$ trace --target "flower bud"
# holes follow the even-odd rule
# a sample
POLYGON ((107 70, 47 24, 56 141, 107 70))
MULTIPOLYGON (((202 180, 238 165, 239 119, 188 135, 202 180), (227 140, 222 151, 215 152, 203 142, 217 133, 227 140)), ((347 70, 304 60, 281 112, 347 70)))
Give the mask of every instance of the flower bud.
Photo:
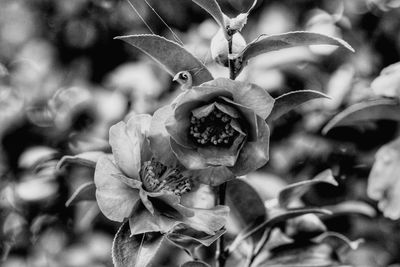
MULTIPOLYGON (((216 34, 211 41, 211 55, 213 59, 213 60, 222 65, 227 67, 228 65, 228 42, 225 37, 223 32, 221 28, 216 34)), ((238 54, 245 48, 246 44, 246 42, 242 35, 238 32, 232 36, 232 53, 233 55, 238 54)))

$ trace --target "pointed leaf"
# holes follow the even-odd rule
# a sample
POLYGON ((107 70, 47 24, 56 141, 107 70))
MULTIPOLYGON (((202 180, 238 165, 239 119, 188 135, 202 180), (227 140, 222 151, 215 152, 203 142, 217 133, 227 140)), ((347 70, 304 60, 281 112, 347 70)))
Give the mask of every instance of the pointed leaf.
POLYGON ((347 126, 352 125, 356 123, 364 121, 381 120, 389 120, 400 121, 400 106, 399 101, 390 99, 378 99, 380 100, 375 100, 354 104, 338 114, 323 128, 322 133, 327 134, 332 128, 342 126, 347 126))
POLYGON ((357 214, 362 215, 373 218, 377 215, 375 208, 364 202, 360 201, 347 201, 331 206, 325 206, 324 209, 330 210, 333 214, 327 217, 331 217, 340 216, 346 214, 352 215, 353 214, 357 214))
POLYGON ((209 235, 203 232, 192 230, 194 229, 184 228, 185 229, 178 230, 168 234, 167 239, 177 246, 187 251, 191 256, 195 256, 194 252, 196 248, 202 245, 208 247, 223 235, 227 231, 224 229, 220 229, 222 230, 217 231, 215 235, 209 235))
POLYGON ((216 0, 191 0, 205 10, 214 18, 221 28, 225 30, 224 14, 223 14, 219 5, 216 0))
POLYGON ((94 183, 95 182, 89 182, 81 185, 73 194, 67 201, 65 205, 68 207, 81 201, 95 201, 96 199, 96 187, 94 183))
POLYGON ((358 239, 354 241, 352 241, 345 236, 339 233, 335 232, 326 232, 315 238, 313 240, 319 243, 326 243, 328 244, 335 249, 339 249, 343 244, 349 247, 350 249, 355 250, 359 247, 360 244, 364 242, 364 240, 362 239, 358 239))
POLYGON ((212 75, 202 63, 193 55, 183 47, 177 43, 160 36, 147 34, 143 35, 135 35, 114 37, 116 39, 120 39, 139 49, 148 55, 165 68, 166 71, 174 77, 178 73, 182 71, 188 71, 192 77, 193 86, 199 85, 205 82, 213 79, 212 75))
POLYGON ((72 156, 64 156, 57 164, 56 169, 60 169, 66 165, 69 164, 78 164, 93 168, 95 168, 97 161, 100 157, 106 153, 99 151, 89 151, 91 152, 86 152, 72 156))
POLYGON ((322 98, 326 98, 330 99, 330 97, 320 92, 311 90, 300 90, 298 91, 294 91, 284 94, 280 96, 275 99, 275 103, 271 113, 267 119, 268 122, 274 121, 286 113, 307 102, 314 99, 322 98))
POLYGON ((290 209, 288 210, 282 209, 275 211, 275 214, 272 214, 271 218, 268 219, 251 229, 247 232, 243 234, 238 235, 227 250, 232 251, 237 248, 238 245, 244 240, 261 230, 265 230, 263 236, 260 240, 255 250, 257 254, 263 245, 264 239, 268 239, 270 231, 275 227, 282 223, 294 218, 307 214, 323 214, 328 215, 332 213, 328 210, 317 208, 300 208, 298 209, 290 209))
POLYGON ((181 265, 181 267, 209 267, 211 266, 206 263, 201 261, 191 261, 187 262, 181 265))
POLYGON ((318 45, 333 45, 343 47, 353 52, 355 51, 348 43, 343 40, 333 37, 318 33, 302 31, 297 31, 293 32, 289 32, 280 34, 272 35, 262 35, 252 42, 247 45, 240 55, 243 62, 247 61, 251 58, 261 54, 269 52, 297 46, 318 45))
POLYGON ((310 242, 306 243, 302 242, 300 243, 293 243, 282 245, 271 250, 270 255, 267 260, 261 262, 255 266, 259 267, 263 266, 286 267, 331 267, 335 266, 339 267, 337 260, 333 249, 329 245, 325 244, 318 244, 310 242))
POLYGON ((331 170, 326 170, 319 174, 314 178, 310 180, 303 181, 289 185, 280 191, 278 197, 278 201, 280 206, 286 208, 291 202, 300 198, 304 194, 313 186, 320 183, 327 183, 332 185, 337 186, 338 184, 332 175, 331 170))
POLYGON ((115 236, 112 248, 112 252, 113 262, 115 267, 145 267, 149 265, 154 258, 160 246, 164 239, 164 236, 157 232, 148 233, 137 235, 131 236, 130 228, 128 222, 123 223, 115 236))
MULTIPOLYGON (((227 184, 226 195, 226 203, 230 208, 231 214, 238 222, 240 226, 242 231, 247 231, 263 221, 267 218, 266 210, 263 202, 259 195, 252 186, 245 181, 240 179, 236 179, 231 181, 227 184)), ((260 237, 262 233, 258 236, 255 236, 256 241, 260 237)))

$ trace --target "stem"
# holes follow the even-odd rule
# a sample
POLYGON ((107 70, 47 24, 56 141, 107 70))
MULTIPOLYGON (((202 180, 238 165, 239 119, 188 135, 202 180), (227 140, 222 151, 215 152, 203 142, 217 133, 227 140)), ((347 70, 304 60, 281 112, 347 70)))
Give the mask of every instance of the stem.
POLYGON ((235 64, 235 60, 233 59, 231 59, 232 53, 232 48, 233 36, 229 36, 228 43, 228 60, 229 74, 229 78, 233 80, 236 78, 235 64))
MULTIPOLYGON (((216 267, 224 267, 226 259, 224 251, 225 250, 224 245, 224 235, 222 235, 218 240, 217 242, 216 255, 215 254, 216 260, 216 267)), ((221 205, 225 205, 226 186, 226 182, 225 182, 218 187, 218 195, 217 204, 221 205)))
MULTIPOLYGON (((224 235, 223 235, 218 239, 217 244, 216 253, 215 257, 216 261, 216 267, 224 267, 226 259, 225 247, 224 240, 224 235)), ((233 80, 236 78, 235 64, 235 60, 231 59, 232 51, 232 45, 233 39, 232 34, 229 34, 228 45, 228 60, 229 74, 229 78, 233 80)), ((225 205, 226 186, 226 182, 224 182, 218 187, 217 198, 217 204, 220 205, 225 205)))

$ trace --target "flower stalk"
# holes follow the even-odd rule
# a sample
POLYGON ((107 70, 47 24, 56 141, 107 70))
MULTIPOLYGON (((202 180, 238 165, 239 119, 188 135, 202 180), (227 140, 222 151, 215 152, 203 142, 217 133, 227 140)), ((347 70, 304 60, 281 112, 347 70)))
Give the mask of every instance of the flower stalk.
MULTIPOLYGON (((224 245, 224 236, 222 235, 217 242, 216 257, 216 266, 219 267, 224 267, 226 258, 224 245)), ((236 78, 235 67, 235 61, 232 57, 232 44, 233 40, 232 35, 229 35, 228 42, 228 59, 229 77, 232 81, 236 78)), ((218 186, 218 195, 217 204, 220 205, 225 205, 226 186, 226 182, 225 182, 218 186)))
MULTIPOLYGON (((219 267, 224 267, 226 259, 226 256, 224 252, 225 248, 224 247, 224 235, 223 235, 218 239, 217 243, 216 256, 216 266, 219 267)), ((225 205, 226 185, 227 183, 225 182, 218 186, 218 200, 217 198, 218 205, 225 205)))

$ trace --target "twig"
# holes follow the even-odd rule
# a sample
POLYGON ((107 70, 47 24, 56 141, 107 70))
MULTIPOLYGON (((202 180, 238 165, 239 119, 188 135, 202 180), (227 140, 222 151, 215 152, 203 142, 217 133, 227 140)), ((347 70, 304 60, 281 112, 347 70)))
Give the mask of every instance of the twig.
POLYGON ((235 60, 231 58, 232 56, 232 47, 233 37, 234 36, 230 35, 228 41, 228 60, 229 74, 229 78, 233 80, 236 78, 235 64, 235 60))
MULTIPOLYGON (((216 254, 216 267, 224 267, 226 259, 224 252, 225 248, 224 247, 224 235, 223 235, 218 239, 217 243, 216 254)), ((218 198, 217 203, 220 205, 225 205, 226 186, 226 182, 225 182, 219 186, 218 189, 218 198)))

